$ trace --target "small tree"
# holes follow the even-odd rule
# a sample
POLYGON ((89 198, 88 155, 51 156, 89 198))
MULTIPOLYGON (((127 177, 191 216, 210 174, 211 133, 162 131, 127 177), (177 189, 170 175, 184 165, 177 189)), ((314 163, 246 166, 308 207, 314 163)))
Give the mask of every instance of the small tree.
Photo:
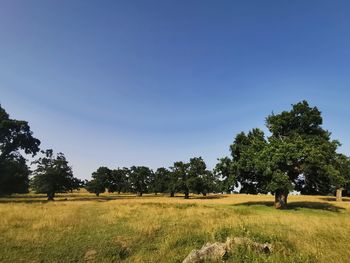
POLYGON ((55 158, 52 150, 41 151, 45 155, 34 162, 37 166, 34 172, 34 176, 31 181, 31 185, 36 193, 43 193, 47 194, 48 200, 54 200, 55 194, 58 193, 62 193, 73 190, 79 187, 77 183, 77 179, 73 177, 73 173, 71 168, 68 163, 63 153, 58 153, 55 158))

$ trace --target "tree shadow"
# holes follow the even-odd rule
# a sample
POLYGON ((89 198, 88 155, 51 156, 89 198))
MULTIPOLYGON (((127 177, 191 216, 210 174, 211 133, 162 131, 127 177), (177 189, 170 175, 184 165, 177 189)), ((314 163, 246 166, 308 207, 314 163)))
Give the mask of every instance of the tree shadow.
POLYGON ((118 195, 108 196, 80 196, 69 195, 65 196, 59 196, 55 197, 54 201, 48 201, 45 196, 33 197, 14 197, 0 198, 0 204, 3 203, 38 203, 59 202, 66 202, 87 201, 92 201, 103 202, 117 200, 126 200, 133 199, 148 198, 151 196, 145 196, 141 197, 129 195, 124 195, 116 196, 118 195))
POLYGON ((217 194, 213 194, 205 196, 190 195, 188 199, 185 199, 184 196, 185 195, 177 195, 173 196, 175 197, 170 197, 168 194, 166 197, 174 198, 175 199, 193 200, 203 200, 218 199, 227 198, 227 196, 225 195, 217 194))
MULTIPOLYGON (((331 202, 335 202, 336 201, 336 197, 320 197, 319 199, 331 202)), ((342 202, 350 202, 350 197, 343 197, 342 200, 342 202)))
POLYGON ((220 199, 227 198, 227 196, 223 195, 209 195, 205 196, 194 196, 189 198, 192 199, 206 200, 210 199, 208 200, 213 199, 220 199))
MULTIPOLYGON (((171 197, 167 194, 159 194, 155 195, 151 194, 147 194, 140 197, 140 196, 128 194, 115 194, 108 196, 103 196, 105 195, 99 196, 88 195, 66 194, 59 194, 55 197, 54 201, 48 201, 46 196, 42 194, 36 195, 30 195, 26 196, 24 195, 12 196, 4 197, 0 198, 0 203, 37 203, 60 202, 66 202, 87 201, 91 201, 104 202, 116 200, 146 199, 155 198, 162 198, 166 197, 167 198, 184 199, 184 195, 178 195, 171 197)), ((220 195, 208 195, 206 196, 190 196, 189 200, 204 199, 202 200, 218 199, 225 198, 228 196, 220 195)))
MULTIPOLYGON (((311 209, 328 211, 333 212, 339 212, 346 209, 342 207, 337 206, 326 202, 318 202, 298 201, 295 201, 288 203, 287 208, 283 210, 292 210, 297 211, 301 209, 311 209)), ((235 204, 234 206, 263 206, 272 207, 274 206, 274 202, 270 201, 250 201, 252 202, 247 202, 235 204)))

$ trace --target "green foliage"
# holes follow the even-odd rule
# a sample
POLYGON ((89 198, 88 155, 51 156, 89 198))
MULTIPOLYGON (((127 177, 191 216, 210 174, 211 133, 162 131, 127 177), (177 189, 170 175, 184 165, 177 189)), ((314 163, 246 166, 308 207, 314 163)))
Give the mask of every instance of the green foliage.
POLYGON ((293 105, 291 111, 284 111, 279 114, 272 114, 266 118, 266 125, 271 134, 267 139, 260 129, 253 129, 246 134, 242 132, 238 134, 230 147, 231 153, 231 158, 227 157, 220 159, 215 170, 223 179, 224 189, 231 190, 235 179, 240 183, 242 193, 265 193, 270 192, 274 193, 285 194, 294 189, 306 194, 328 194, 333 193, 337 187, 346 187, 349 183, 348 174, 349 162, 346 156, 339 155, 336 151, 340 142, 330 139, 330 133, 322 128, 322 121, 321 112, 315 107, 310 107, 306 100, 293 105))
POLYGON ((212 172, 211 172, 206 169, 206 165, 202 157, 194 157, 196 158, 191 158, 189 164, 187 183, 190 190, 198 194, 202 193, 204 195, 215 190, 216 186, 215 184, 216 182, 215 178, 212 172))
POLYGON ((104 193, 105 191, 105 184, 101 181, 98 179, 95 178, 91 180, 87 182, 86 181, 85 188, 86 190, 91 193, 95 193, 97 197, 100 193, 104 193))
POLYGON ((152 191, 155 193, 163 193, 167 192, 170 182, 171 184, 170 172, 169 170, 163 167, 159 168, 158 168, 155 173, 152 173, 151 178, 150 187, 150 191, 152 191))
POLYGON ((123 191, 127 191, 129 186, 128 185, 128 177, 129 169, 124 167, 125 168, 120 168, 112 170, 111 171, 109 174, 107 181, 107 185, 108 192, 117 192, 119 193, 123 191))
POLYGON ((180 191, 184 193, 186 199, 189 198, 189 193, 192 192, 205 195, 210 192, 217 191, 218 187, 218 182, 216 178, 212 172, 206 169, 206 165, 202 157, 195 157, 191 158, 189 163, 185 163, 181 161, 173 163, 175 164, 171 168, 170 181, 170 192, 173 193, 176 191, 180 191))
POLYGON ((27 167, 25 158, 22 156, 21 152, 34 156, 39 150, 40 141, 32 136, 32 132, 27 122, 11 119, 5 110, 0 106, 0 195, 16 193, 23 193, 28 191, 29 179, 28 177, 30 173, 29 168, 27 167))
POLYGON ((58 153, 55 158, 52 150, 46 150, 41 153, 46 154, 33 163, 38 164, 34 172, 34 176, 31 181, 31 185, 36 193, 43 193, 47 194, 49 200, 53 200, 56 193, 62 193, 73 190, 79 188, 80 183, 77 179, 73 177, 73 173, 71 168, 68 163, 63 153, 58 153))
POLYGON ((214 172, 215 174, 218 178, 219 179, 217 183, 218 184, 218 188, 217 190, 221 192, 225 192, 229 193, 233 191, 235 187, 238 187, 237 180, 237 175, 236 166, 234 162, 228 157, 225 157, 218 160, 219 161, 216 165, 214 172))
POLYGON ((176 185, 177 190, 181 191, 185 194, 185 198, 189 198, 190 187, 190 183, 189 178, 190 180, 189 173, 189 164, 181 161, 179 161, 174 163, 173 167, 171 167, 172 171, 174 177, 177 178, 177 187, 176 185))
POLYGON ((0 160, 0 195, 6 195, 14 193, 27 193, 29 185, 29 177, 30 172, 26 164, 26 160, 21 156, 14 158, 9 158, 6 160, 0 160))
POLYGON ((143 166, 132 166, 130 169, 129 177, 130 183, 130 190, 135 193, 136 193, 140 196, 141 196, 148 191, 149 182, 153 172, 150 168, 143 166))

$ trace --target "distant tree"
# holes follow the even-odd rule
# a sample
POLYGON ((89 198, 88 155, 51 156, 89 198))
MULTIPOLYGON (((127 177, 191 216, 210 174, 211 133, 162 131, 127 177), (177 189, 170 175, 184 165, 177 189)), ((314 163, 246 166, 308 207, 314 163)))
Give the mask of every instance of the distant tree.
POLYGON ((92 180, 88 181, 85 187, 88 192, 95 193, 97 197, 100 194, 105 192, 106 188, 111 189, 113 189, 113 184, 111 181, 112 174, 112 170, 104 166, 100 166, 96 171, 92 173, 92 180))
POLYGON ((96 171, 92 173, 92 178, 95 179, 99 180, 104 186, 106 188, 110 187, 109 186, 111 175, 112 171, 108 168, 104 166, 100 166, 96 171))
POLYGON ((137 193, 138 197, 144 195, 142 194, 148 191, 148 189, 150 178, 153 172, 150 168, 143 166, 132 166, 129 173, 130 187, 132 192, 137 193))
POLYGON ((73 173, 71 168, 68 163, 63 153, 58 153, 56 157, 53 154, 53 150, 47 150, 41 152, 45 155, 34 162, 37 166, 34 172, 34 176, 31 181, 31 185, 36 193, 43 193, 47 194, 48 200, 54 200, 55 194, 58 193, 62 193, 73 190, 79 187, 77 179, 73 177, 73 173))
POLYGON ((109 174, 107 181, 107 187, 109 192, 118 192, 120 195, 120 192, 125 191, 127 191, 128 187, 128 175, 129 171, 128 168, 127 168, 123 167, 125 168, 120 168, 112 170, 111 171, 109 174))
POLYGON ((171 167, 174 178, 177 178, 178 185, 177 183, 176 188, 180 191, 184 193, 185 197, 185 199, 188 199, 189 198, 190 190, 190 183, 189 168, 189 164, 181 161, 179 161, 174 163, 173 167, 171 167))
POLYGON ((26 164, 26 160, 22 154, 31 154, 33 157, 39 150, 40 141, 32 136, 32 132, 27 122, 11 119, 5 110, 0 104, 0 196, 15 193, 23 193, 28 192, 30 170, 26 164))
POLYGON ((152 178, 150 183, 151 189, 155 194, 160 193, 165 193, 167 190, 169 186, 170 180, 170 171, 167 169, 163 167, 159 168, 158 168, 154 174, 153 172, 152 178))
POLYGON ((202 193, 205 196, 210 192, 214 190, 216 181, 214 176, 210 171, 206 169, 206 165, 202 157, 196 157, 190 159, 188 173, 188 185, 190 190, 198 194, 202 193))
POLYGON ((97 178, 98 179, 93 179, 87 182, 86 181, 85 188, 86 190, 91 193, 95 193, 98 197, 100 194, 105 192, 105 187, 104 183, 97 178))
POLYGON ((180 177, 178 168, 174 166, 175 167, 170 167, 169 176, 169 178, 167 182, 167 192, 170 193, 170 197, 174 197, 176 192, 179 191, 180 187, 180 177))
POLYGON ((206 170, 205 175, 204 173, 201 177, 202 181, 202 189, 201 193, 205 196, 210 193, 216 193, 221 191, 220 185, 220 181, 218 177, 211 171, 210 170, 206 170))
POLYGON ((235 187, 238 187, 237 180, 237 170, 235 165, 232 160, 228 157, 224 157, 219 159, 217 164, 214 169, 214 172, 218 179, 217 183, 218 185, 218 191, 223 192, 230 193, 234 191, 235 187))

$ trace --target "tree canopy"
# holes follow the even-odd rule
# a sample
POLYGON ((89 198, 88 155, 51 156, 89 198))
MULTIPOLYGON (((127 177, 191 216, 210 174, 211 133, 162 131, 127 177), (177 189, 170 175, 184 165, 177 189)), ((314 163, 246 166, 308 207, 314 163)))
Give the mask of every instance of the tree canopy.
POLYGON ((34 137, 27 122, 25 121, 15 120, 10 118, 8 113, 0 106, 0 195, 16 193, 24 193, 28 191, 30 171, 26 163, 26 160, 22 153, 34 156, 39 150, 40 141, 34 137))
POLYGON ((235 176, 241 187, 241 192, 248 193, 264 193, 271 192, 275 194, 275 204, 278 209, 286 206, 288 193, 293 190, 300 191, 305 194, 330 194, 336 187, 346 184, 341 167, 346 167, 346 161, 336 153, 339 142, 330 138, 330 132, 322 128, 322 119, 321 112, 315 107, 310 107, 306 100, 293 105, 291 111, 284 111, 279 114, 273 113, 266 118, 266 125, 270 133, 267 137, 260 129, 253 129, 246 134, 242 132, 238 134, 230 148, 232 157, 227 159, 220 159, 217 169, 228 178, 235 176))
POLYGON ((80 183, 78 179, 74 178, 72 170, 67 161, 63 153, 58 153, 55 157, 52 150, 43 151, 44 156, 33 162, 38 165, 34 172, 34 176, 31 181, 31 185, 36 193, 43 193, 47 194, 48 200, 53 200, 56 193, 62 193, 76 189, 80 188, 80 183))

